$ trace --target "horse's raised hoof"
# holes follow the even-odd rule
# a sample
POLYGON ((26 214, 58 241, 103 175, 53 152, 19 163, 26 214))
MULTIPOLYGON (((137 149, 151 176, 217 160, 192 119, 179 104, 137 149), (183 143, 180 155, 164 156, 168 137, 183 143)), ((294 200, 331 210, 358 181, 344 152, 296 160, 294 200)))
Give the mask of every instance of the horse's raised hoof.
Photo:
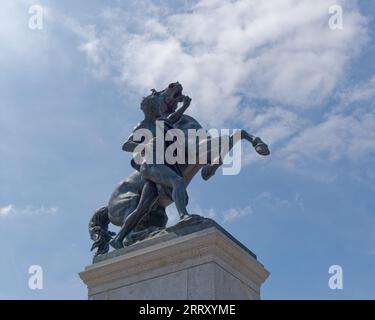
POLYGON ((270 155, 270 151, 267 145, 258 137, 254 139, 253 144, 254 147, 257 153, 263 156, 267 156, 270 155))
POLYGON ((113 239, 109 242, 110 246, 114 248, 115 249, 119 249, 123 248, 123 245, 121 241, 120 241, 116 238, 113 239))
POLYGON ((201 173, 202 178, 206 181, 210 179, 211 177, 215 175, 217 168, 218 167, 208 164, 202 168, 201 173))

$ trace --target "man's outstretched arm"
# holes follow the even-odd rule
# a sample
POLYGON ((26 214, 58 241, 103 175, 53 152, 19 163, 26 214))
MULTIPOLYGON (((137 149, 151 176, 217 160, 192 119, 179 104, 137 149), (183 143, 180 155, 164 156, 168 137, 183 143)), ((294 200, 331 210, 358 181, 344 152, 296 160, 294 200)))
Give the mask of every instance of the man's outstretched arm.
POLYGON ((137 133, 137 130, 145 129, 141 122, 139 125, 138 123, 129 137, 128 137, 127 141, 123 144, 122 149, 123 151, 130 152, 134 152, 135 149, 139 144, 144 143, 144 139, 138 142, 135 142, 134 139, 134 134, 137 133))
POLYGON ((123 144, 122 149, 124 151, 129 152, 133 152, 138 145, 139 143, 134 142, 133 139, 133 134, 131 134, 126 142, 123 144))

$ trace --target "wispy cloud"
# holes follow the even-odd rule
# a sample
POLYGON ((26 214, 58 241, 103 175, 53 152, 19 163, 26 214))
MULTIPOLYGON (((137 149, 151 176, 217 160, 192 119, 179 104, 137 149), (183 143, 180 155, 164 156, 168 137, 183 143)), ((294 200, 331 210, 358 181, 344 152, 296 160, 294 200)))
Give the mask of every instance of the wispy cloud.
POLYGON ((32 206, 26 206, 22 207, 16 206, 12 204, 11 204, 1 207, 0 208, 0 217, 18 216, 21 215, 25 216, 34 215, 53 215, 57 213, 59 208, 55 207, 48 207, 42 206, 38 207, 32 206))
MULTIPOLYGON (((205 209, 198 205, 194 204, 191 209, 189 213, 194 214, 213 219, 216 218, 216 213, 214 209, 213 208, 205 209)), ((176 205, 172 205, 167 208, 168 220, 168 226, 171 226, 175 224, 179 221, 179 217, 178 212, 175 206, 176 205)))
POLYGON ((41 31, 36 31, 32 30, 28 27, 28 23, 31 16, 29 13, 29 8, 33 5, 39 4, 43 6, 43 18, 45 22, 50 22, 51 16, 47 6, 41 4, 39 0, 21 0, 15 1, 7 0, 1 2, 0 19, 0 44, 2 49, 0 52, 0 65, 7 67, 11 62, 19 65, 21 60, 24 63, 32 60, 35 64, 35 60, 42 55, 47 54, 47 50, 51 45, 51 32, 46 28, 41 31))
POLYGON ((253 210, 251 206, 248 206, 244 208, 231 208, 223 212, 222 217, 222 219, 223 223, 227 223, 232 222, 246 216, 253 214, 253 210))
MULTIPOLYGON (((193 1, 187 11, 162 5, 158 6, 147 0, 130 10, 124 5, 105 9, 95 23, 85 24, 70 21, 69 26, 81 39, 79 50, 85 53, 95 75, 104 78, 110 77, 128 91, 134 91, 141 97, 151 88, 162 88, 172 81, 180 81, 189 95, 194 98, 189 112, 206 126, 236 125, 249 129, 270 144, 276 162, 297 172, 310 172, 308 163, 334 163, 340 159, 356 159, 372 154, 375 147, 372 127, 375 123, 375 118, 372 112, 357 114, 340 111, 339 107, 324 108, 333 101, 329 98, 339 95, 337 104, 351 106, 355 101, 362 102, 374 96, 374 79, 356 87, 344 89, 350 64, 368 41, 368 20, 360 12, 356 1, 340 0, 335 2, 343 7, 345 15, 344 28, 339 31, 332 31, 328 26, 330 4, 325 0, 309 1, 278 0, 270 1, 240 0, 236 1, 212 0, 193 1)), ((254 153, 244 154, 243 165, 262 160, 254 153)), ((320 173, 325 179, 330 175, 320 173)))
POLYGON ((356 85, 351 88, 349 88, 341 94, 340 99, 341 97, 340 105, 345 106, 356 104, 360 102, 367 102, 371 101, 371 105, 372 104, 374 103, 375 93, 375 75, 372 77, 367 81, 360 83, 356 85))
MULTIPOLYGON (((213 208, 204 208, 200 206, 195 204, 196 205, 192 205, 191 209, 189 210, 191 214, 199 215, 207 218, 214 219, 217 221, 224 223, 231 223, 245 216, 251 215, 253 212, 251 205, 243 208, 230 208, 223 211, 218 211, 213 208)), ((167 208, 167 213, 169 218, 168 223, 169 226, 176 224, 179 220, 178 213, 174 205, 167 208)))
MULTIPOLYGON (((195 3, 188 12, 174 12, 162 7, 157 8, 145 0, 139 10, 132 11, 133 17, 129 17, 129 12, 121 7, 107 10, 102 14, 100 27, 94 29, 89 25, 87 34, 79 32, 83 40, 80 49, 86 52, 95 72, 104 75, 103 66, 111 68, 112 76, 128 87, 142 94, 155 86, 163 87, 172 80, 179 80, 194 100, 191 111, 207 123, 216 124, 239 118, 243 110, 241 103, 244 98, 268 100, 294 112, 308 108, 320 106, 333 92, 345 75, 346 66, 367 40, 366 19, 360 14, 353 1, 336 1, 345 8, 345 28, 337 33, 328 28, 328 4, 326 0, 304 1, 283 0, 279 1, 220 1, 202 0, 195 3), (116 21, 127 21, 128 25, 121 27, 116 21)), ((268 129, 274 136, 276 131, 268 129)))
MULTIPOLYGON (((290 206, 291 206, 292 201, 291 200, 283 199, 280 198, 275 196, 269 192, 262 192, 254 198, 254 202, 257 203, 266 203, 271 206, 278 209, 284 208, 290 206)), ((300 196, 296 194, 292 197, 294 201, 300 201, 300 196)))
MULTIPOLYGON (((213 218, 217 221, 224 224, 229 224, 242 219, 248 219, 257 212, 254 208, 261 208, 261 210, 280 212, 284 212, 293 207, 299 211, 303 211, 305 206, 302 198, 299 193, 294 193, 287 199, 281 198, 269 192, 262 192, 248 200, 249 204, 245 206, 227 208, 222 210, 212 209, 214 208, 206 209, 197 206, 193 207, 192 213, 198 214, 206 217, 213 218)), ((176 221, 178 221, 178 217, 176 221)))
POLYGON ((299 131, 297 135, 291 139, 285 147, 280 150, 279 157, 283 159, 283 163, 293 168, 307 166, 313 161, 320 164, 335 163, 341 160, 354 162, 359 161, 365 161, 371 159, 375 154, 375 113, 374 109, 375 87, 375 76, 367 81, 348 89, 341 94, 337 105, 331 111, 324 114, 321 121, 306 127, 299 131))
POLYGON ((0 208, 0 216, 6 216, 12 213, 13 209, 13 205, 7 205, 9 206, 1 207, 0 208))
POLYGON ((209 218, 214 219, 216 216, 215 210, 213 208, 205 209, 200 206, 196 205, 194 205, 192 209, 192 213, 196 214, 209 218))

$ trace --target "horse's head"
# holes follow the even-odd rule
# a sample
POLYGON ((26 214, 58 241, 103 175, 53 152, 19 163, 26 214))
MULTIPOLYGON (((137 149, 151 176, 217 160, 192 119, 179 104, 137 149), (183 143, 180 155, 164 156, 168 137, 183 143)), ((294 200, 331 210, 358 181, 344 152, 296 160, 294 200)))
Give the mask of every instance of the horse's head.
POLYGON ((183 89, 182 85, 178 82, 174 82, 176 83, 170 83, 168 87, 160 92, 159 91, 160 99, 160 110, 162 114, 166 114, 167 115, 175 111, 177 108, 178 103, 183 101, 183 97, 184 97, 182 93, 183 89))
POLYGON ((151 89, 152 93, 148 96, 143 98, 141 104, 141 108, 145 114, 152 117, 161 115, 168 115, 176 110, 178 103, 183 101, 183 97, 182 93, 183 87, 179 82, 169 84, 167 88, 161 91, 156 91, 155 89, 151 89))

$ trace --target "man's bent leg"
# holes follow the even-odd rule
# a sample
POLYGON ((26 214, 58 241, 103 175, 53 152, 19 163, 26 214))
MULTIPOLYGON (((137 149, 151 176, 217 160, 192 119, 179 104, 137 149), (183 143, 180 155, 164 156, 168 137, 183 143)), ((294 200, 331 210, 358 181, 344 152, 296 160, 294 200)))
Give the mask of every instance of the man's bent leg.
POLYGON ((172 188, 172 200, 175 202, 176 208, 181 218, 188 214, 186 207, 188 200, 185 183, 182 177, 166 165, 151 165, 143 172, 145 179, 152 181, 157 184, 172 188))
POLYGON ((123 247, 123 241, 128 234, 132 231, 145 215, 150 212, 152 208, 158 199, 158 194, 156 186, 152 181, 146 181, 143 187, 140 200, 136 209, 126 217, 123 225, 121 229, 116 236, 110 243, 113 247, 117 249, 123 247))

